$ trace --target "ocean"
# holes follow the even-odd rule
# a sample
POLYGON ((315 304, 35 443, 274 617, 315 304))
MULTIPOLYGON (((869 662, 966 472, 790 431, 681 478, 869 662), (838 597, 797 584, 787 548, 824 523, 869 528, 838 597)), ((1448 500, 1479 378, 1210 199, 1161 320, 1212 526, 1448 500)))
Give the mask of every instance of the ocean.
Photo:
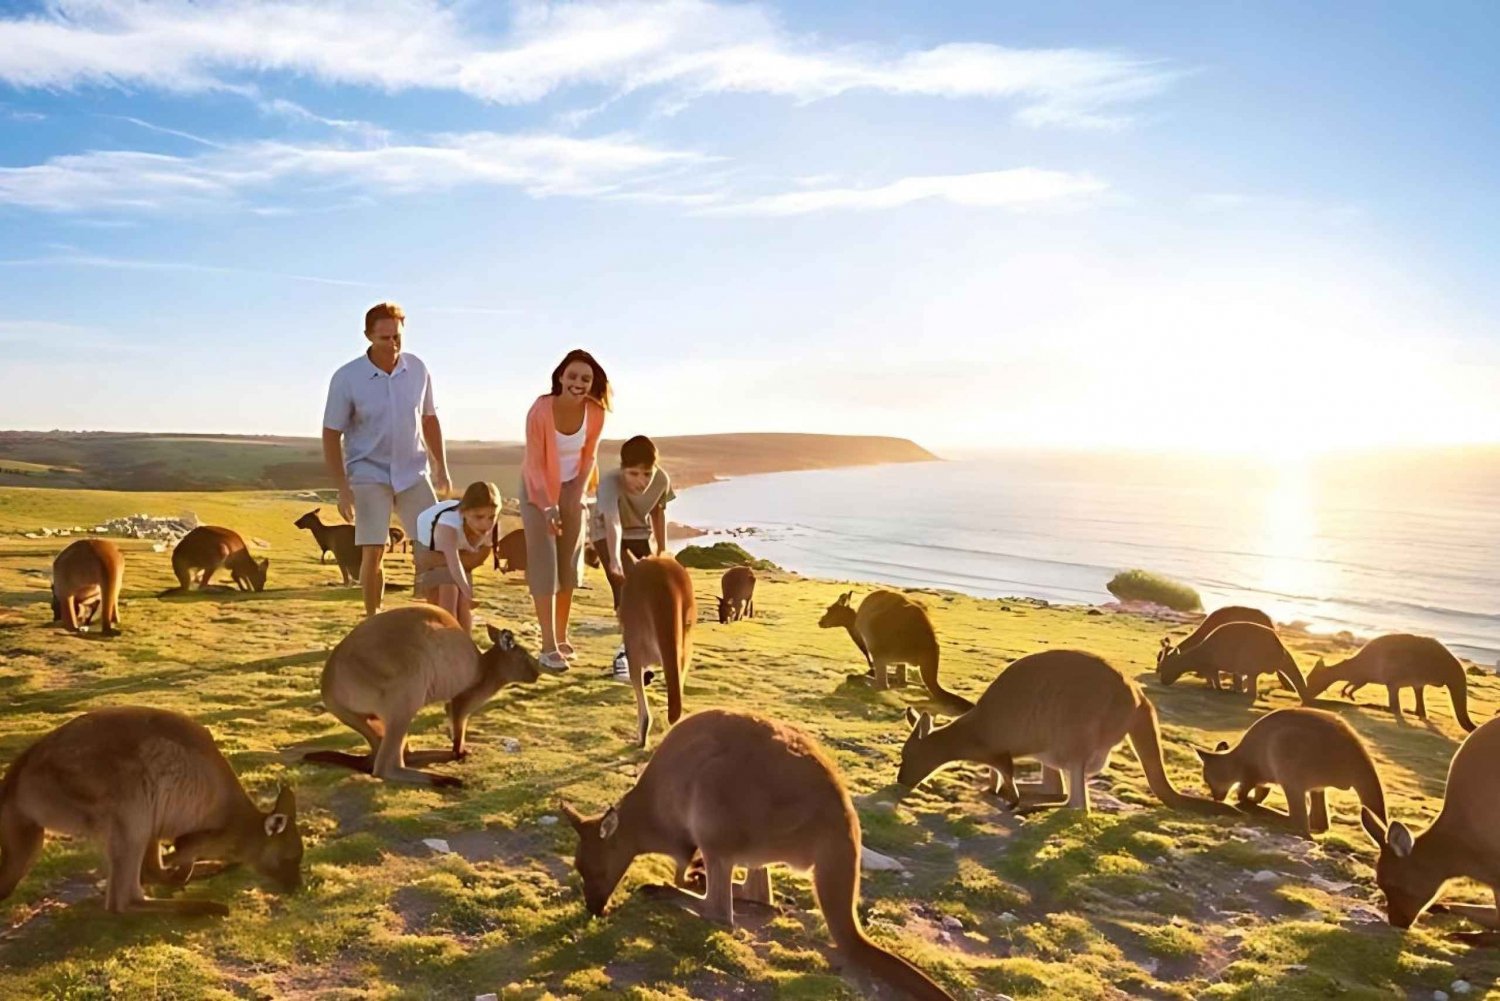
POLYGON ((1141 567, 1197 587, 1207 608, 1238 602, 1262 607, 1278 622, 1302 621, 1315 631, 1349 630, 1363 638, 1400 630, 1435 635, 1459 654, 1491 668, 1500 660, 1500 449, 1400 455, 1295 459, 1278 462, 1228 458, 1020 453, 985 459, 768 474, 725 480, 685 490, 671 508, 672 520, 712 531, 708 543, 730 530, 753 529, 753 534, 732 537, 754 554, 806 575, 916 587, 946 588, 986 597, 1025 596, 1063 603, 1096 604, 1112 601, 1105 585, 1117 571, 1141 567))

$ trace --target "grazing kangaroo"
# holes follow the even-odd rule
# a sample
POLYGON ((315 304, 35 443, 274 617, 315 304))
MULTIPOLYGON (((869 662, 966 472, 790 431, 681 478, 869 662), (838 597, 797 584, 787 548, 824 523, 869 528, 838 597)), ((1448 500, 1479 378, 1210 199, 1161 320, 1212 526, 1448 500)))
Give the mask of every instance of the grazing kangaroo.
POLYGON ((141 882, 178 885, 187 882, 198 859, 247 864, 288 891, 298 888, 303 851, 292 790, 283 787, 271 812, 262 812, 246 793, 207 729, 182 714, 154 708, 128 706, 101 709, 73 718, 40 738, 17 757, 0 783, 0 901, 10 895, 38 857, 46 829, 102 843, 107 864, 106 907, 110 912, 153 911, 186 914, 227 914, 228 908, 215 901, 147 899, 141 882), (174 841, 173 853, 162 861, 161 841, 174 841))
POLYGON ((737 621, 744 617, 754 618, 754 606, 753 597, 757 579, 753 568, 737 565, 726 570, 721 579, 721 596, 718 601, 718 612, 720 624, 737 621))
MULTIPOLYGON (((1174 648, 1184 653, 1199 644, 1218 627, 1229 622, 1252 622, 1274 630, 1274 624, 1267 614, 1256 608, 1245 606, 1226 606, 1212 611, 1193 631, 1174 648)), ((1174 649, 1169 637, 1163 637, 1158 651, 1157 668, 1159 673, 1163 661, 1174 649)), ((1221 688, 1219 672, 1211 671, 1206 674, 1209 686, 1215 689, 1221 688)))
POLYGON ((1332 713, 1307 707, 1274 710, 1253 722, 1233 749, 1222 740, 1214 751, 1196 749, 1203 763, 1203 777, 1214 799, 1222 802, 1237 784, 1239 803, 1257 807, 1267 794, 1270 782, 1281 785, 1287 797, 1289 819, 1306 837, 1329 829, 1325 788, 1354 789, 1364 807, 1384 821, 1386 815, 1385 798, 1380 776, 1365 744, 1351 726, 1332 713))
POLYGON ((387 549, 388 552, 395 552, 398 545, 403 553, 408 551, 409 546, 403 529, 392 525, 389 529, 389 541, 387 549))
POLYGON ((935 727, 932 715, 908 709, 907 720, 912 728, 903 748, 897 782, 912 789, 947 764, 966 760, 989 766, 999 772, 994 792, 1014 808, 1021 805, 1024 791, 1041 794, 1028 808, 1065 805, 1090 812, 1087 778, 1103 771, 1116 744, 1128 737, 1154 794, 1167 806, 1199 808, 1205 812, 1233 812, 1201 798, 1175 790, 1164 769, 1156 710, 1135 682, 1100 657, 1082 651, 1056 650, 1023 656, 1000 673, 974 707, 945 726, 935 727), (1042 782, 1019 784, 1014 780, 1014 758, 1033 757, 1042 764, 1042 782))
POLYGON ((524 529, 517 529, 505 534, 499 541, 495 548, 495 557, 499 562, 496 568, 502 573, 523 572, 527 569, 526 549, 524 529))
POLYGON ((1157 675, 1164 685, 1173 685, 1184 673, 1193 673, 1208 678, 1221 672, 1231 675, 1235 682, 1232 690, 1245 692, 1253 700, 1259 696, 1259 674, 1274 673, 1286 688, 1296 692, 1304 705, 1312 701, 1300 670, 1274 629, 1255 623, 1240 621, 1219 626, 1189 650, 1178 649, 1168 652, 1159 663, 1157 675))
POLYGON ((124 557, 116 543, 102 539, 80 539, 70 544, 53 561, 51 586, 53 622, 61 621, 68 631, 80 631, 91 621, 98 610, 102 609, 102 634, 118 635, 118 602, 123 583, 124 557))
POLYGON ((1341 695, 1350 699, 1366 684, 1384 685, 1387 689, 1390 710, 1398 721, 1403 720, 1398 691, 1404 687, 1414 688, 1416 716, 1426 719, 1424 685, 1445 687, 1449 690, 1455 717, 1464 730, 1471 732, 1476 728, 1467 710, 1467 679, 1461 662, 1435 638, 1406 634, 1390 634, 1371 640, 1355 655, 1337 664, 1327 665, 1320 659, 1307 677, 1309 696, 1316 696, 1336 682, 1345 682, 1341 695))
POLYGON ((345 766, 386 780, 452 787, 462 786, 462 780, 417 769, 410 765, 457 761, 466 757, 465 739, 468 718, 506 684, 535 682, 541 670, 538 660, 518 645, 511 631, 486 626, 493 648, 482 653, 452 615, 439 607, 423 604, 397 608, 362 620, 332 651, 322 672, 321 689, 324 707, 367 740, 371 750, 365 756, 331 751, 308 752, 302 760, 345 766), (451 751, 407 751, 406 738, 414 718, 425 705, 445 702, 452 731, 451 751))
POLYGON ((618 613, 638 712, 638 744, 646 748, 652 719, 644 688, 655 677, 648 667, 659 665, 662 669, 667 692, 668 724, 675 724, 682 715, 682 684, 687 673, 691 652, 691 629, 697 617, 696 601, 688 572, 671 556, 661 556, 635 560, 626 553, 625 583, 621 590, 618 613))
POLYGON ((1375 880, 1386 898, 1389 924, 1405 929, 1411 926, 1451 878, 1467 877, 1489 886, 1495 895, 1497 914, 1479 919, 1493 926, 1500 920, 1500 767, 1500 720, 1489 720, 1467 736, 1450 763, 1443 804, 1436 819, 1420 834, 1415 835, 1399 820, 1388 825, 1370 810, 1362 811, 1362 825, 1380 849, 1375 880))
POLYGON ((580 838, 574 864, 583 880, 585 902, 590 915, 601 915, 619 882, 637 855, 662 853, 676 860, 680 880, 696 853, 701 852, 705 875, 705 896, 667 885, 650 890, 685 904, 706 919, 733 927, 735 899, 774 904, 767 864, 782 863, 799 870, 811 869, 817 900, 836 946, 852 963, 917 1001, 951 1001, 951 996, 910 963, 876 945, 864 933, 856 910, 860 883, 861 833, 858 816, 835 766, 811 737, 791 726, 749 714, 712 709, 697 712, 667 733, 632 789, 601 815, 586 818, 565 802, 561 808, 580 838), (732 884, 732 872, 738 864, 748 869, 744 884, 732 884))
POLYGON ((961 712, 973 707, 974 703, 942 686, 938 678, 940 651, 934 628, 925 608, 901 594, 886 590, 877 590, 864 598, 856 612, 851 605, 852 592, 843 593, 826 611, 818 623, 821 628, 844 627, 864 654, 871 668, 872 684, 877 689, 888 689, 887 666, 896 666, 894 685, 899 687, 907 684, 906 665, 917 665, 925 686, 934 698, 947 703, 956 711, 961 712))
POLYGON ((323 524, 317 508, 302 516, 294 522, 294 527, 310 530, 322 551, 321 563, 330 551, 334 554, 343 578, 343 585, 358 583, 361 569, 361 557, 359 549, 355 542, 355 527, 348 524, 323 524))
POLYGON ((177 543, 172 553, 172 566, 179 583, 179 588, 167 590, 164 594, 186 591, 191 586, 193 570, 201 570, 200 589, 206 589, 213 574, 221 567, 228 569, 235 584, 241 590, 263 591, 269 563, 267 559, 256 560, 251 557, 241 536, 232 530, 215 526, 200 526, 192 530, 177 543))

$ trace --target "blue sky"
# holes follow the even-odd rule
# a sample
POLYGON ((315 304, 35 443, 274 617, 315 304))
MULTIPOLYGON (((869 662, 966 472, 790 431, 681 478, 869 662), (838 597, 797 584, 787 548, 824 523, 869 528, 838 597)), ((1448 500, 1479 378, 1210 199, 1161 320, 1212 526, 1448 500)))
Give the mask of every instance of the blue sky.
POLYGON ((1500 440, 1500 294, 1497 289, 1500 5, 1331 3, 607 4, 68 2, 0 5, 0 295, 0 349, 7 362, 0 426, 316 434, 328 373, 362 349, 362 310, 385 297, 408 308, 408 348, 429 362, 450 437, 514 440, 555 359, 573 345, 592 348, 618 383, 614 432, 662 434, 748 430, 869 431, 910 436, 940 449, 1046 444, 1275 451, 1500 440))

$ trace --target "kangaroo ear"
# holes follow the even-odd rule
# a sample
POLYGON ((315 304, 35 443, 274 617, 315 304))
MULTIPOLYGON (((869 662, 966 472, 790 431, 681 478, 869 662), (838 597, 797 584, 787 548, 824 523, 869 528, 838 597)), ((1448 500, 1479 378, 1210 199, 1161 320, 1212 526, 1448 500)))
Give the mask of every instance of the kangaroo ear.
POLYGON ((500 630, 491 624, 486 624, 486 633, 492 643, 498 645, 500 641, 500 630))
POLYGON ((1397 857, 1405 858, 1410 855, 1414 847, 1414 839, 1409 829, 1402 823, 1394 820, 1386 829, 1386 842, 1397 857))
POLYGON ((619 816, 616 808, 612 805, 605 813, 601 821, 600 828, 600 833, 601 837, 606 839, 614 835, 618 828, 619 824, 619 816))
POLYGON ((292 788, 283 784, 279 788, 277 798, 273 807, 273 812, 286 815, 295 818, 297 810, 295 794, 292 788))
POLYGON ((1314 666, 1314 670, 1320 669, 1325 667, 1325 662, 1323 657, 1319 657, 1314 666))
POLYGON ((559 800, 559 809, 572 827, 576 830, 581 830, 583 822, 583 817, 579 811, 575 808, 566 800, 559 800))
POLYGON ((642 679, 642 683, 643 687, 650 684, 653 680, 655 676, 655 672, 651 670, 647 670, 643 672, 642 679))
POLYGON ((1216 744, 1215 751, 1218 753, 1223 753, 1229 750, 1230 746, 1227 741, 1221 740, 1216 744))
POLYGON ((516 644, 513 632, 508 629, 498 629, 492 625, 486 625, 487 634, 498 650, 507 651, 515 649, 516 644))
POLYGON ((905 713, 905 718, 908 725, 913 727, 917 725, 920 716, 914 708, 907 706, 905 713))
POLYGON ((1384 848, 1387 842, 1387 829, 1385 823, 1371 810, 1367 807, 1361 807, 1361 822, 1364 830, 1379 848, 1384 848))
POLYGON ((1194 750, 1202 761, 1206 763, 1216 756, 1216 752, 1205 749, 1200 747, 1194 746, 1194 750))
POLYGON ((285 831, 289 825, 290 819, 285 813, 275 812, 264 817, 264 829, 267 837, 274 837, 285 831))
POLYGON ((919 738, 925 738, 930 734, 933 726, 933 717, 928 713, 922 711, 916 725, 916 733, 919 738))
POLYGON ((262 573, 266 572, 268 568, 270 559, 266 558, 259 561, 259 566, 262 573))

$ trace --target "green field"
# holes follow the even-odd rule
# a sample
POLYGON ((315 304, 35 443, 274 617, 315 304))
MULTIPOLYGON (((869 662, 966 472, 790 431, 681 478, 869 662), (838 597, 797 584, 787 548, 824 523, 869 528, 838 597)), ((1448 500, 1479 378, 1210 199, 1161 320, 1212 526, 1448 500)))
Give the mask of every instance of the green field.
MULTIPOLYGON (((506 998, 855 998, 882 995, 839 970, 804 876, 779 874, 780 913, 744 911, 741 927, 726 931, 631 891, 671 875, 664 860, 638 861, 604 919, 589 920, 570 864, 574 835, 556 816, 559 796, 596 810, 624 792, 646 755, 630 746, 635 716, 630 690, 603 675, 617 641, 605 585, 593 571, 577 612, 575 671, 503 693, 472 722, 470 759, 447 768, 469 784, 456 792, 390 786, 340 770, 296 763, 297 747, 354 747, 357 738, 315 707, 325 654, 357 622, 361 603, 291 522, 309 503, 288 493, 180 494, 0 489, 0 763, 72 715, 99 705, 144 704, 184 710, 210 726, 251 793, 266 802, 281 780, 296 785, 307 851, 303 892, 277 897, 248 874, 230 873, 185 889, 231 906, 228 919, 118 918, 102 911, 100 856, 90 845, 51 837, 34 872, 0 908, 0 998, 350 998, 465 999, 490 991, 506 998), (187 512, 270 542, 267 592, 156 598, 172 582, 167 555, 130 543, 122 637, 68 636, 48 626, 47 567, 63 541, 20 538, 40 526, 90 525, 121 514, 187 512), (436 855, 425 839, 445 838, 453 852, 436 855)), ((1333 830, 1313 845, 1233 819, 1204 819, 1157 808, 1129 749, 1121 749, 1096 785, 1093 816, 1062 811, 1018 820, 982 792, 977 768, 952 768, 911 794, 894 785, 907 705, 934 708, 915 688, 879 694, 848 678, 863 666, 844 632, 817 629, 818 614, 847 584, 763 574, 754 621, 699 624, 686 708, 756 708, 814 732, 842 769, 860 812, 867 846, 902 860, 908 873, 867 873, 862 910, 873 936, 920 964, 959 998, 1279 999, 1425 997, 1463 977, 1481 997, 1500 972, 1500 957, 1449 941, 1457 919, 1431 916, 1405 934, 1374 920, 1373 848, 1358 827, 1353 794, 1332 793, 1333 830)), ((1141 682, 1162 712, 1168 767, 1177 785, 1202 791, 1192 746, 1232 737, 1269 706, 1291 705, 1284 691, 1254 704, 1188 680, 1163 690, 1149 673, 1162 628, 1136 617, 925 593, 943 643, 945 684, 974 698, 1010 659, 1045 648, 1080 647, 1101 653, 1141 682)), ((1395 724, 1369 689, 1359 706, 1329 701, 1368 741, 1381 764, 1394 817, 1423 825, 1436 813, 1447 763, 1461 735, 1442 693, 1429 700, 1433 721, 1395 724)), ((480 619, 518 628, 535 645, 523 581, 480 573, 480 619)), ((1490 676, 1471 678, 1476 720, 1495 714, 1500 686, 1490 676)), ((417 745, 442 745, 445 726, 436 707, 418 719, 417 745)), ((1291 641, 1304 670, 1335 644, 1302 636, 1291 641)), ((694 571, 700 602, 716 590, 716 572, 694 571)), ((1484 902, 1486 890, 1455 883, 1449 895, 1484 902)), ((392 555, 390 576, 410 580, 404 557, 392 555)))

